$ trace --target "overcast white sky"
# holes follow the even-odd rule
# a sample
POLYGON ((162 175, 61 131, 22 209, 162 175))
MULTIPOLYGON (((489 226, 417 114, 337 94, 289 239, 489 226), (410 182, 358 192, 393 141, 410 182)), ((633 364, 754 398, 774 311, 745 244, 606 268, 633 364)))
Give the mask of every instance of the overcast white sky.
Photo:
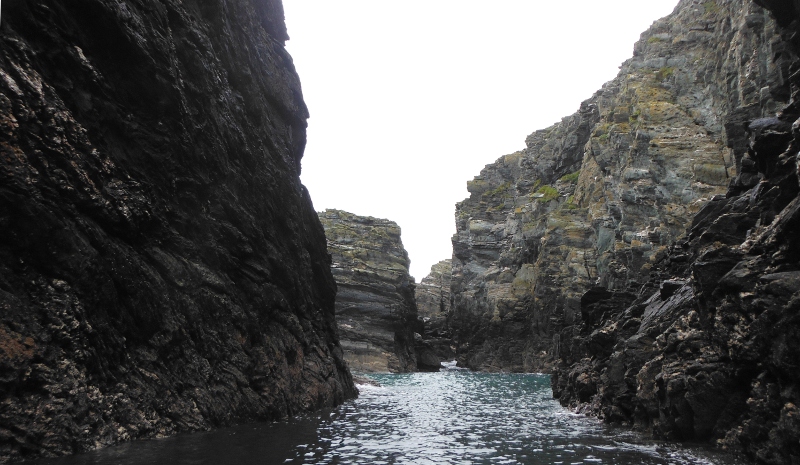
POLYGON ((451 237, 454 233, 454 204, 468 196, 465 183, 500 156, 522 149, 526 135, 549 126, 578 110, 579 104, 617 74, 619 65, 632 55, 633 43, 657 19, 671 13, 678 0, 577 0, 567 1, 507 0, 283 0, 290 40, 287 44, 301 79, 304 97, 310 111, 308 142, 302 165, 302 180, 309 190, 316 210, 339 208, 353 213, 391 219, 402 227, 402 239, 411 259, 411 273, 419 283, 436 261, 451 257, 451 237))

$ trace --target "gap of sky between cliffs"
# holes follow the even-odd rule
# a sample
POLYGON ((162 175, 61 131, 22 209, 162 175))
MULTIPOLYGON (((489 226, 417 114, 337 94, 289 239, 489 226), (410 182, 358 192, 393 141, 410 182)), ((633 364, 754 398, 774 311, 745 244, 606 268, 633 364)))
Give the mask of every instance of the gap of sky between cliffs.
POLYGON ((632 56, 634 42, 656 20, 672 12, 677 0, 578 0, 570 2, 549 2, 529 0, 502 0, 491 2, 472 0, 283 0, 290 41, 286 44, 299 74, 311 116, 301 178, 309 190, 317 212, 331 207, 362 215, 389 219, 401 225, 403 243, 411 259, 411 273, 419 282, 434 263, 450 257, 455 203, 467 197, 466 184, 487 164, 525 147, 525 136, 577 111, 581 102, 617 75, 619 64, 632 56))

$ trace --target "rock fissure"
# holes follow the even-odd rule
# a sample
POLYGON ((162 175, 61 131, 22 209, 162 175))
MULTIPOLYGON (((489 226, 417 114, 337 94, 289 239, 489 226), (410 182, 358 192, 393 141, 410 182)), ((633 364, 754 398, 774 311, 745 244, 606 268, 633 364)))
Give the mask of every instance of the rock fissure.
POLYGON ((329 209, 318 214, 325 230, 332 261, 332 270, 338 289, 336 300, 336 318, 345 358, 350 368, 357 373, 382 372, 405 372, 438 368, 439 362, 428 368, 418 355, 425 350, 418 340, 422 331, 422 322, 418 320, 414 280, 409 274, 409 257, 402 244, 399 226, 392 221, 356 215, 339 210, 329 209))

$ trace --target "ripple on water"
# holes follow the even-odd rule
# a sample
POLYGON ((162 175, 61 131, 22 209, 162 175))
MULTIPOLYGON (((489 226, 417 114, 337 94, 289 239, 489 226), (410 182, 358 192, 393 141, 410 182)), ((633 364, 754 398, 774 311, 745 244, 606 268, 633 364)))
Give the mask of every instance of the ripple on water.
POLYGON ((449 465, 494 464, 507 465, 556 464, 560 465, 617 464, 710 465, 733 464, 732 459, 701 450, 642 440, 630 432, 609 428, 592 419, 567 412, 553 400, 548 376, 525 374, 485 374, 451 370, 445 372, 369 376, 382 386, 363 385, 360 397, 324 414, 304 416, 288 422, 238 426, 206 433, 179 435, 168 439, 135 442, 61 459, 38 461, 38 465, 256 465, 307 464, 335 465, 348 464, 445 464, 449 465))
POLYGON ((299 451, 292 463, 482 464, 703 464, 731 464, 733 459, 700 449, 682 449, 673 445, 642 441, 632 434, 613 430, 592 419, 568 413, 553 400, 548 376, 536 374, 486 374, 461 371, 446 371, 437 373, 370 375, 381 387, 364 385, 359 398, 344 405, 323 419, 317 434, 322 449, 312 458, 299 451))

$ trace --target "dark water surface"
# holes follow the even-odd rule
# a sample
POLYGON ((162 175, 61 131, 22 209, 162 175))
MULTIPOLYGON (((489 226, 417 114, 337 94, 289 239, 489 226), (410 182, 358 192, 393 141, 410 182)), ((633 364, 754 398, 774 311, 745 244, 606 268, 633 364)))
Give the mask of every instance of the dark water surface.
POLYGON ((333 411, 280 423, 241 426, 208 433, 188 434, 165 439, 134 442, 68 458, 36 462, 43 465, 214 464, 224 465, 319 464, 624 464, 735 464, 732 459, 709 450, 643 440, 633 433, 603 425, 595 420, 567 412, 553 400, 548 376, 531 374, 485 374, 451 370, 438 373, 370 375, 382 386, 360 386, 361 396, 333 411))

